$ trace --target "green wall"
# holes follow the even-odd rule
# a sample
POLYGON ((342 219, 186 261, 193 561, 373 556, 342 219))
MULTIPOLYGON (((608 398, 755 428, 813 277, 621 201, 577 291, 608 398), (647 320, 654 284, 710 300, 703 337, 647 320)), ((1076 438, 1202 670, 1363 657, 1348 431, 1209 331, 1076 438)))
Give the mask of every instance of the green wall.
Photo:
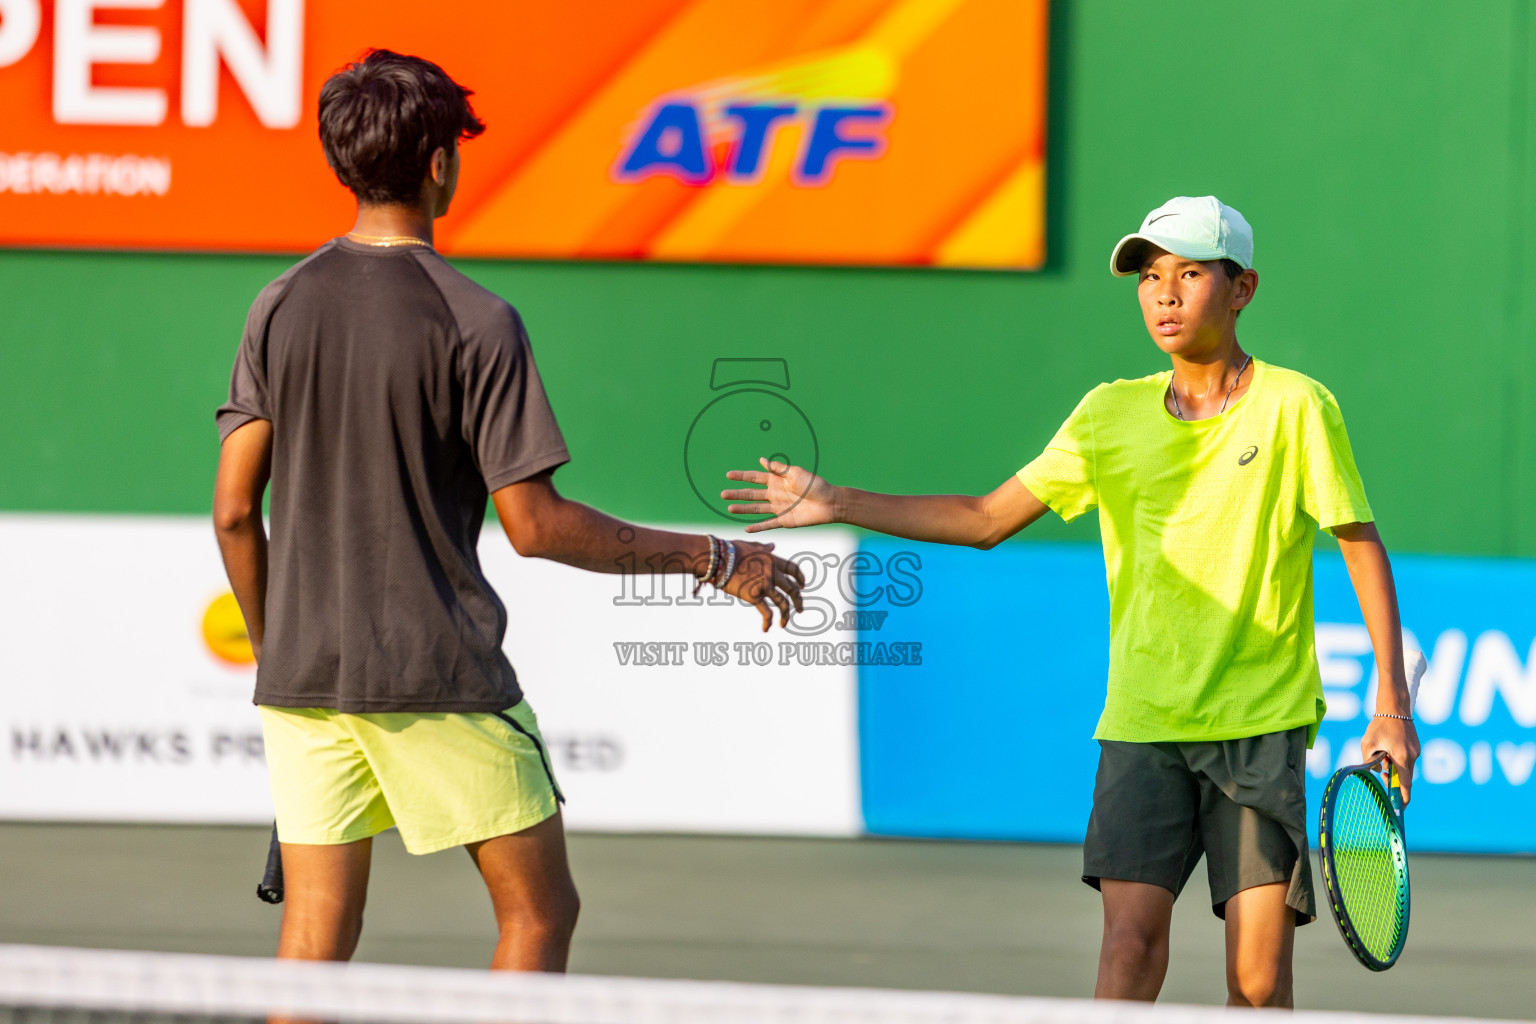
MULTIPOLYGON (((1056 1, 1053 21, 1050 266, 1036 274, 463 262, 465 271, 520 306, 575 459, 557 478, 567 492, 622 515, 667 522, 705 519, 682 471, 686 428, 707 399, 710 364, 718 356, 785 356, 795 399, 817 429, 827 477, 876 489, 986 491, 1035 454, 1082 393, 1100 380, 1146 374, 1166 365, 1141 328, 1131 283, 1107 274, 1109 248, 1170 194, 1219 194, 1255 223, 1262 289, 1241 323, 1241 342, 1259 357, 1319 377, 1339 397, 1384 535, 1395 550, 1536 556, 1536 254, 1528 242, 1536 216, 1531 58, 1536 40, 1526 0, 1459 5, 1309 3, 1137 5, 1111 0, 1056 1)), ((0 509, 204 513, 217 454, 212 420, 249 301, 291 258, 5 251, 0 261, 0 509)), ((1030 536, 1092 540, 1094 528, 1049 522, 1030 536)), ((255 217, 260 197, 230 197, 255 217)))

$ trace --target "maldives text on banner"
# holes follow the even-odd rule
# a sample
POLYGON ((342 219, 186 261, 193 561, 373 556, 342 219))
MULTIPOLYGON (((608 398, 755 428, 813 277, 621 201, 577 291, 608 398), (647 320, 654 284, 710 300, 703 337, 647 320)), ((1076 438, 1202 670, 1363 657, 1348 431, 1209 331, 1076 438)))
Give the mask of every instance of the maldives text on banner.
POLYGON ((0 148, 0 245, 309 251, 349 223, 350 198, 328 170, 316 139, 318 89, 328 75, 372 46, 425 55, 469 87, 489 131, 468 146, 456 208, 442 223, 438 241, 451 254, 518 257, 1032 268, 1044 260, 1044 176, 1047 0, 606 0, 553 4, 529 0, 465 0, 447 18, 425 19, 405 0, 5 0, 0 25, 0 108, 7 112, 0 148), (260 216, 224 216, 231 202, 259 204, 260 216))

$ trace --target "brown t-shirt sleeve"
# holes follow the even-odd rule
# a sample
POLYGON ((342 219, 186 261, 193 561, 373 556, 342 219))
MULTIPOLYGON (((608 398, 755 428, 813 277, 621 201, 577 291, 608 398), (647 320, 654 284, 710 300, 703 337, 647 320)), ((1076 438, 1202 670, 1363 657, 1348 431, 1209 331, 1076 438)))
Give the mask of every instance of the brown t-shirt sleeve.
POLYGON ((237 352, 231 379, 229 399, 217 412, 216 421, 221 444, 237 428, 258 419, 270 420, 265 380, 248 344, 243 340, 237 352))
POLYGON ((459 323, 464 337, 460 363, 464 398, 462 423, 464 434, 489 492, 522 481, 570 461, 570 456, 541 381, 521 318, 511 306, 500 302, 499 308, 482 315, 480 323, 459 323))
POLYGON ((266 344, 269 321, 297 266, 285 273, 262 290, 252 304, 233 364, 228 400, 216 412, 216 422, 221 444, 237 428, 257 419, 271 420, 272 416, 266 368, 266 344))

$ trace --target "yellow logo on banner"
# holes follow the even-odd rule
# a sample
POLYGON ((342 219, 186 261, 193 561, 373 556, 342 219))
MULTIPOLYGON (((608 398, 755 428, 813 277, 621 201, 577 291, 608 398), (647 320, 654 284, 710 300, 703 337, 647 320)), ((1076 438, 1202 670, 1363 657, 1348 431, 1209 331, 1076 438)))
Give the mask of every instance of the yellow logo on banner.
POLYGON ((233 665, 245 666, 254 663, 255 659, 246 624, 237 601, 232 593, 225 593, 213 601, 206 610, 202 623, 203 637, 210 651, 221 660, 233 665))

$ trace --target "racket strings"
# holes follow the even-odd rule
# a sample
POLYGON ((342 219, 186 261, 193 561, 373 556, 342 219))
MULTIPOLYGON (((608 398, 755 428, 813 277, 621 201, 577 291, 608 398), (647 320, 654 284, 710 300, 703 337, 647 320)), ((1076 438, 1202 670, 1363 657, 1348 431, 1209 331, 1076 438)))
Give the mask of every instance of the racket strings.
POLYGON ((1382 803, 1376 789, 1357 776, 1350 775, 1336 793, 1332 827, 1333 860, 1340 893, 1355 931, 1368 953, 1380 960, 1391 959, 1400 942, 1407 923, 1401 881, 1405 866, 1400 842, 1389 824, 1393 811, 1382 803))

